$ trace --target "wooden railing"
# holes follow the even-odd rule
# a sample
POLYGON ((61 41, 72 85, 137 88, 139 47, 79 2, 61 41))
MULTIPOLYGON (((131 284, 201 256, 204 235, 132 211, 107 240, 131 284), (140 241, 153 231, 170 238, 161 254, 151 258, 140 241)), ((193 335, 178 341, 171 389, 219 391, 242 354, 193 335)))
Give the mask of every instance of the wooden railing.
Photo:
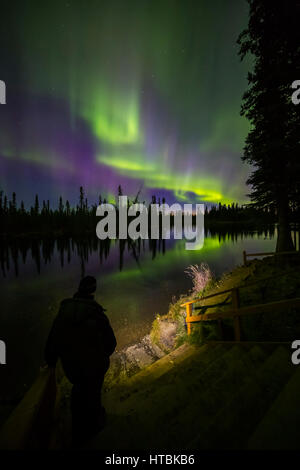
MULTIPOLYGON (((240 289, 250 287, 259 284, 265 290, 270 280, 282 276, 282 272, 278 274, 270 276, 253 281, 249 283, 225 290, 183 303, 181 306, 186 308, 186 322, 188 336, 191 332, 191 324, 194 323, 216 320, 217 319, 221 338, 223 338, 223 319, 233 318, 234 322, 235 341, 241 341, 241 316, 255 314, 271 312, 277 312, 285 308, 296 307, 300 307, 300 298, 286 299, 273 302, 258 304, 244 307, 240 307, 240 289), (211 313, 205 313, 198 315, 193 315, 193 304, 200 303, 208 299, 219 296, 227 294, 230 294, 231 300, 228 311, 219 311, 211 313)), ((223 306, 225 302, 211 305, 207 304, 195 308, 208 310, 210 308, 214 308, 219 306, 223 306)), ((259 253, 261 255, 274 254, 272 253, 259 253)), ((294 252, 283 252, 280 254, 292 253, 296 253, 294 252)), ((286 272, 295 272, 295 270, 293 269, 286 272)), ((244 250, 244 260, 246 253, 244 250)), ((253 256, 259 254, 252 254, 253 256)))
MULTIPOLYGON (((239 287, 229 289, 197 299, 183 303, 181 306, 186 308, 186 318, 187 330, 188 336, 191 332, 191 323, 205 321, 213 319, 209 317, 213 314, 207 314, 193 315, 192 313, 193 309, 192 305, 196 303, 202 302, 204 300, 229 293, 231 294, 231 301, 232 311, 237 312, 240 306, 240 302, 239 287)), ((240 341, 240 331, 241 333, 240 324, 240 318, 238 314, 233 314, 234 319, 235 335, 237 341, 240 341)), ((221 311, 218 315, 219 323, 219 327, 222 332, 222 315, 221 311)), ((202 307, 209 308, 209 304, 202 307)))
POLYGON ((211 297, 224 294, 230 290, 227 290, 199 299, 187 302, 181 305, 182 307, 186 307, 186 313, 187 333, 191 334, 191 323, 202 322, 217 320, 219 325, 221 340, 223 336, 223 331, 222 320, 230 318, 233 318, 234 322, 235 340, 237 342, 241 341, 241 325, 240 320, 241 316, 255 314, 267 313, 271 312, 272 313, 279 312, 286 308, 296 307, 300 307, 300 297, 272 302, 253 305, 244 307, 240 307, 239 300, 239 288, 230 289, 232 293, 232 304, 228 311, 218 312, 196 315, 192 315, 192 304, 197 303, 211 297))
POLYGON ((294 251, 275 252, 271 252, 253 253, 246 253, 246 251, 243 251, 243 262, 245 266, 247 263, 247 258, 252 257, 259 256, 257 257, 272 256, 291 255, 295 255, 299 254, 299 251, 294 251))

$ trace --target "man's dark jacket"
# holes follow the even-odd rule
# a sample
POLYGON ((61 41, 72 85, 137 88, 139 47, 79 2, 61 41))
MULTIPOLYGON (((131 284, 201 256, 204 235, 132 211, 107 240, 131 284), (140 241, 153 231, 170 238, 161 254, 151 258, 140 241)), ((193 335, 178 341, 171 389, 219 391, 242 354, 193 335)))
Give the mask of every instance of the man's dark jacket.
POLYGON ((66 375, 73 384, 88 379, 95 379, 104 375, 109 366, 109 357, 115 349, 116 345, 116 341, 115 336, 103 308, 90 296, 81 297, 77 293, 73 298, 62 300, 57 317, 55 319, 47 341, 45 352, 45 359, 49 367, 54 367, 59 357, 60 358, 66 375))

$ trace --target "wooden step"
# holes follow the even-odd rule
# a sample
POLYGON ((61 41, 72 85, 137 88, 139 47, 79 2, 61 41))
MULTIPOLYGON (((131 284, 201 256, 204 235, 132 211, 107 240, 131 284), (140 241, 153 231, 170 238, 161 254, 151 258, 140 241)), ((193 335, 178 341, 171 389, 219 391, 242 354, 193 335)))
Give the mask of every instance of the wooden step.
MULTIPOLYGON (((116 395, 112 395, 104 402, 108 412, 111 409, 115 413, 125 414, 129 409, 136 409, 140 406, 144 407, 144 403, 148 398, 151 393, 152 401, 156 400, 157 395, 160 397, 164 389, 173 388, 175 383, 182 384, 182 376, 188 376, 192 386, 197 381, 196 377, 203 375, 209 366, 218 359, 224 362, 224 356, 228 351, 222 346, 215 348, 210 348, 208 345, 200 348, 194 348, 193 353, 185 356, 178 356, 178 360, 172 361, 171 366, 165 357, 158 362, 157 367, 151 369, 154 373, 147 372, 147 374, 140 373, 128 381, 129 385, 122 389, 119 388, 115 391, 116 395)), ((187 393, 189 383, 185 383, 184 393, 187 393)), ((212 375, 216 380, 216 374, 212 375)))
POLYGON ((195 346, 183 345, 146 368, 142 370, 133 376, 118 383, 114 388, 103 394, 103 403, 108 409, 111 407, 115 408, 116 402, 122 401, 135 393, 139 393, 149 386, 152 387, 154 381, 168 380, 167 376, 179 373, 182 367, 185 369, 187 365, 193 363, 195 360, 201 362, 201 366, 205 367, 217 356, 223 355, 226 350, 222 345, 211 347, 211 345, 206 345, 199 347, 195 346))
MULTIPOLYGON (((239 360, 241 356, 246 356, 246 353, 236 346, 229 349, 205 368, 198 367, 201 363, 200 358, 198 363, 194 357, 194 367, 188 364, 191 369, 190 376, 186 374, 187 370, 181 363, 181 368, 184 374, 180 374, 177 366, 173 374, 169 372, 169 379, 165 382, 165 375, 151 386, 152 382, 149 383, 149 387, 137 395, 132 395, 125 399, 123 403, 115 409, 117 414, 111 417, 111 424, 92 443, 91 448, 111 448, 130 449, 145 448, 145 443, 154 448, 173 446, 168 437, 168 424, 173 417, 185 409, 190 400, 194 400, 196 396, 200 396, 205 388, 213 387, 213 383, 219 380, 219 376, 226 373, 227 365, 234 361, 239 360)), ((216 399, 218 403, 218 395, 216 399)))
POLYGON ((226 362, 223 364, 219 361, 214 362, 214 368, 219 367, 219 376, 216 380, 212 380, 206 372, 202 378, 204 378, 203 389, 190 396, 190 400, 178 415, 172 418, 170 422, 170 427, 173 431, 170 434, 172 444, 175 449, 183 445, 183 449, 189 446, 195 435, 197 436, 197 443, 207 435, 207 429, 217 414, 231 398, 243 385, 246 381, 249 374, 255 373, 255 371, 264 361, 266 356, 263 350, 259 347, 255 346, 248 351, 236 345, 224 358, 226 362), (188 436, 193 436, 192 439, 188 436))
POLYGON ((0 434, 0 449, 13 450, 47 448, 53 422, 53 417, 57 399, 55 376, 51 369, 46 368, 41 370, 38 377, 19 404, 11 414, 1 429, 0 434))
POLYGON ((257 370, 251 372, 246 379, 244 384, 220 410, 211 424, 207 429, 204 437, 201 433, 191 444, 191 447, 196 447, 202 449, 240 449, 244 447, 249 437, 264 415, 272 402, 287 382, 293 372, 293 367, 291 363, 289 351, 284 346, 279 346, 257 370))
POLYGON ((252 435, 248 442, 248 449, 269 450, 300 450, 300 408, 299 404, 300 382, 300 367, 293 366, 296 370, 289 381, 274 402, 252 435))

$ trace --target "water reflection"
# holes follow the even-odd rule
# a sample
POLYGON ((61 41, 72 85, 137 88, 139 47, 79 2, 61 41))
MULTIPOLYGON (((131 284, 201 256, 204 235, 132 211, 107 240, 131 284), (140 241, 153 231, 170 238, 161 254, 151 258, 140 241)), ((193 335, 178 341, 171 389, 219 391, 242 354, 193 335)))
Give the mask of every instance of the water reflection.
MULTIPOLYGON (((109 257, 113 246, 114 256, 117 247, 119 262, 119 270, 121 271, 124 266, 125 253, 129 253, 138 265, 142 253, 148 251, 154 261, 158 253, 164 254, 167 248, 172 248, 176 242, 172 238, 169 240, 143 240, 139 239, 135 241, 130 239, 117 241, 113 240, 100 241, 96 236, 89 236, 77 238, 66 237, 54 238, 50 236, 42 239, 25 237, 20 239, 10 239, 0 245, 0 266, 2 275, 4 278, 13 271, 14 275, 18 276, 20 272, 20 265, 26 265, 29 256, 35 265, 37 274, 41 274, 41 267, 51 263, 54 257, 59 257, 60 265, 62 269, 71 262, 72 257, 78 258, 80 262, 81 272, 81 276, 85 275, 87 265, 91 256, 97 256, 100 264, 109 257)), ((271 226, 257 231, 233 228, 205 229, 205 239, 216 239, 219 243, 223 241, 235 243, 246 238, 256 238, 273 239, 275 227, 271 226)))

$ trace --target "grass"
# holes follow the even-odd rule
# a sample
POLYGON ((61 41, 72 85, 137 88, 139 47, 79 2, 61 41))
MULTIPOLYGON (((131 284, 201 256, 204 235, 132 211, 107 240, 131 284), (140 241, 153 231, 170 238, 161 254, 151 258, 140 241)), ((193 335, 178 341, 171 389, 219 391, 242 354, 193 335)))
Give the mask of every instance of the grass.
POLYGON ((156 314, 155 320, 153 321, 151 329, 150 336, 152 343, 155 344, 160 347, 160 318, 161 318, 159 314, 156 314))

